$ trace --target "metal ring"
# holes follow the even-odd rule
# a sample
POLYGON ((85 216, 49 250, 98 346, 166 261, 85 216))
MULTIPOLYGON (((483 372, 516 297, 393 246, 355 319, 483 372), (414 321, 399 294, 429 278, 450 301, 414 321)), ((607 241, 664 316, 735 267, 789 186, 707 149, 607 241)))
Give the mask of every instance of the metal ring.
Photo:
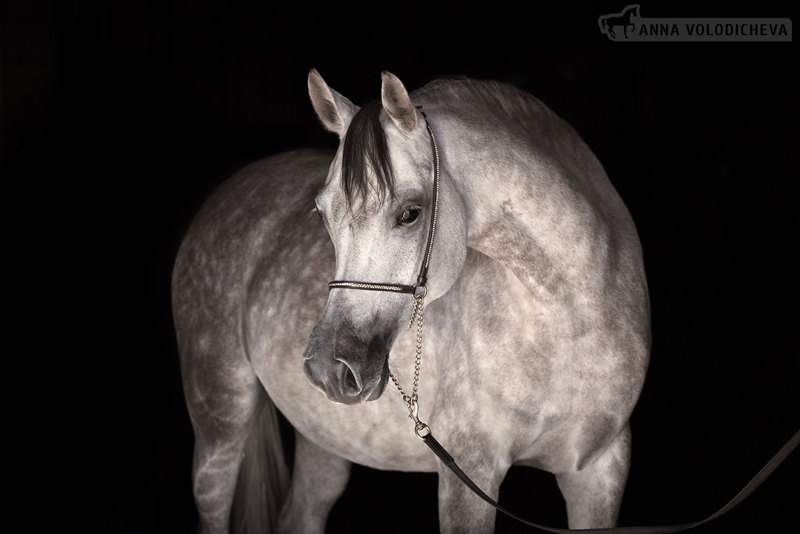
POLYGON ((422 422, 418 422, 415 426, 414 430, 417 437, 420 439, 424 440, 427 436, 431 434, 430 427, 426 424, 422 422), (422 432, 426 432, 423 435, 422 432))
POLYGON ((414 291, 413 296, 415 299, 424 298, 427 296, 427 286, 425 285, 417 285, 415 286, 414 287, 414 291), (417 294, 417 290, 420 289, 421 287, 423 290, 422 296, 417 294))

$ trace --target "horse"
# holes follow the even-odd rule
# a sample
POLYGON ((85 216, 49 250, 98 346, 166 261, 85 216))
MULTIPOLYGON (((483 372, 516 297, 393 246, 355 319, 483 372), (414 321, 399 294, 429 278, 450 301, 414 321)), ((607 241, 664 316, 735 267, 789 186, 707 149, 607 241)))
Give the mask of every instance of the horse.
POLYGON ((624 39, 628 39, 627 31, 629 26, 633 26, 632 17, 640 18, 640 5, 628 5, 622 12, 618 14, 602 16, 598 19, 600 26, 601 32, 607 35, 613 40, 617 40, 617 36, 614 27, 621 26, 623 30, 624 39))
POLYGON ((249 165, 222 184, 200 209, 180 246, 173 269, 172 304, 185 398, 195 437, 192 480, 201 533, 227 533, 232 521, 253 531, 324 532, 327 515, 346 487, 352 463, 382 470, 437 473, 440 532, 492 532, 496 510, 472 494, 411 432, 419 430, 407 420, 423 421, 482 490, 495 499, 508 468, 517 464, 552 472, 565 501, 570 529, 615 525, 630 463, 631 436, 629 419, 642 388, 650 353, 649 299, 640 243, 632 217, 592 151, 568 124, 536 98, 511 84, 465 78, 435 80, 410 93, 395 75, 383 71, 380 98, 361 107, 332 89, 313 68, 307 77, 311 103, 323 127, 340 138, 336 153, 306 149, 280 154, 249 165), (294 463, 289 475, 280 438, 278 410, 295 431, 294 463), (413 281, 423 255, 430 262, 423 281, 413 281), (402 333, 417 319, 417 336, 402 333), (358 283, 386 289, 359 292, 358 283))

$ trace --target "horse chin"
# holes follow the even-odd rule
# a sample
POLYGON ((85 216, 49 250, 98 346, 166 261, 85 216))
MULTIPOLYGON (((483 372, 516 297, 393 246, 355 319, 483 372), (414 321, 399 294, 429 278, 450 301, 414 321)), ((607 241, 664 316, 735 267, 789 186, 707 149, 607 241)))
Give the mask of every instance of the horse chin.
POLYGON ((365 400, 366 402, 378 400, 382 395, 385 389, 388 382, 389 374, 388 357, 387 355, 386 362, 382 369, 380 377, 377 384, 373 387, 372 391, 369 395, 365 400))

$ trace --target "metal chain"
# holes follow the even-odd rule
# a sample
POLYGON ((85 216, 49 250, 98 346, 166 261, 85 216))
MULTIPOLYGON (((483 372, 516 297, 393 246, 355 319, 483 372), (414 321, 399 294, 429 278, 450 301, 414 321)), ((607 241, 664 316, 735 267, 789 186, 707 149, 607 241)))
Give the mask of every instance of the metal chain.
POLYGON ((410 317, 408 329, 411 329, 416 318, 417 326, 417 333, 416 350, 412 391, 409 396, 399 383, 397 379, 391 371, 388 373, 395 386, 401 394, 403 399, 410 411, 414 409, 418 399, 418 389, 420 374, 422 351, 423 323, 424 301, 424 296, 414 296, 414 306, 410 317))

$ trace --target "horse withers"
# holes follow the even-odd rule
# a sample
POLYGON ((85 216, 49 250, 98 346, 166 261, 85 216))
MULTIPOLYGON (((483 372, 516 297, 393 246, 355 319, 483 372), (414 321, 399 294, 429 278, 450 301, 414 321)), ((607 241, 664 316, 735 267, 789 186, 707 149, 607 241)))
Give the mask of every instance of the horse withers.
POLYGON ((629 417, 641 391, 649 355, 649 303, 640 246, 633 220, 594 155, 572 128, 534 97, 507 84, 464 79, 435 81, 409 94, 397 76, 383 72, 381 98, 360 108, 328 86, 314 69, 307 78, 312 105, 324 127, 341 138, 336 154, 304 150, 276 156, 249 166, 221 186, 200 211, 180 248, 173 275, 173 306, 187 404, 195 432, 193 479, 201 532, 227 532, 232 517, 251 529, 274 528, 282 532, 323 532, 330 509, 346 487, 352 462, 378 469, 437 472, 440 531, 492 532, 496 513, 449 472, 414 434, 403 399, 413 390, 419 418, 427 422, 464 471, 494 499, 510 465, 533 466, 553 473, 565 499, 570 529, 614 526, 629 467, 630 443, 629 417), (295 453, 290 482, 282 459, 275 408, 295 427, 295 453), (330 281, 413 288, 410 292, 337 286, 330 281), (417 335, 405 334, 413 310, 419 320, 417 335), (423 285, 417 282, 422 258, 430 258, 423 285), (424 351, 419 347, 425 314, 424 351))

